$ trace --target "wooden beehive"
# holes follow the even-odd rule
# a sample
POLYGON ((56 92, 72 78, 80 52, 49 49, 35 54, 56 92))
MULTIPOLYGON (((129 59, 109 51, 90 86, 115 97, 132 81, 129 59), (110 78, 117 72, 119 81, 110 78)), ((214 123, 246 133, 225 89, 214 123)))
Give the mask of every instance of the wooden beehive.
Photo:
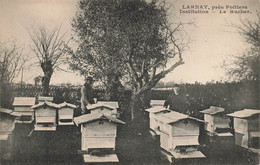
POLYGON ((15 118, 22 116, 20 115, 22 114, 9 109, 0 108, 0 163, 2 159, 7 159, 7 160, 11 158, 12 148, 13 143, 13 139, 11 135, 15 127, 15 118))
POLYGON ((160 130, 159 132, 158 127, 157 120, 155 118, 156 115, 166 113, 171 112, 171 110, 164 108, 166 107, 160 106, 154 106, 156 107, 149 108, 145 110, 145 111, 149 112, 150 128, 151 129, 155 131, 159 136, 160 132, 160 130))
POLYGON ((82 140, 81 147, 82 151, 84 151, 84 162, 88 163, 93 162, 97 163, 98 162, 118 162, 118 159, 116 154, 114 154, 116 141, 117 131, 117 125, 120 124, 125 124, 125 123, 109 115, 104 114, 100 113, 94 113, 90 114, 86 114, 78 117, 73 118, 76 125, 81 125, 82 140))
POLYGON ((36 99, 33 97, 15 97, 14 100, 13 104, 14 110, 14 111, 19 113, 21 114, 21 118, 20 116, 19 120, 16 120, 17 123, 31 123, 34 119, 34 113, 32 109, 31 108, 31 107, 36 104, 35 103, 36 99))
POLYGON ((55 131, 56 129, 56 122, 57 110, 58 110, 60 106, 54 103, 48 102, 44 102, 33 106, 32 109, 34 109, 35 113, 35 125, 34 130, 37 131, 55 131))
POLYGON ((112 116, 116 118, 117 118, 118 114, 117 111, 118 107, 119 109, 118 102, 102 101, 97 102, 96 104, 92 104, 87 106, 87 109, 91 111, 92 115, 94 113, 103 113, 103 114, 112 116))
POLYGON ((73 118, 74 114, 74 110, 76 107, 75 105, 68 103, 64 102, 64 103, 59 104, 58 117, 58 124, 61 125, 74 125, 73 118))
POLYGON ((209 135, 226 136, 232 136, 232 134, 230 132, 230 120, 228 116, 227 117, 224 111, 225 109, 220 107, 210 106, 210 108, 199 112, 204 114, 204 120, 207 122, 205 126, 205 130, 209 132, 209 135))
MULTIPOLYGON (((171 111, 167 113, 160 113, 154 116, 155 122, 157 129, 160 133, 160 141, 161 147, 166 154, 172 158, 176 159, 197 158, 204 158, 205 156, 204 154, 197 150, 197 146, 199 146, 199 128, 200 124, 205 122, 205 121, 191 117, 190 116, 173 111, 171 111)), ((173 159, 169 159, 170 162, 173 159)))
POLYGON ((241 147, 247 148, 255 152, 256 152, 260 153, 260 144, 259 146, 260 138, 260 110, 250 109, 244 109, 244 110, 233 112, 235 113, 228 114, 228 116, 233 117, 235 134, 235 141, 236 145, 243 146, 241 147))

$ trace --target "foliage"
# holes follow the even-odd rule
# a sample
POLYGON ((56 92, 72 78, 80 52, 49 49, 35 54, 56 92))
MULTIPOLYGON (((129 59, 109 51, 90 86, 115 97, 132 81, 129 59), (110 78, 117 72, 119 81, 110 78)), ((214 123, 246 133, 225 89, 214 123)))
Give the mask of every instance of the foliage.
POLYGON ((53 30, 49 31, 44 27, 42 26, 37 29, 33 29, 33 31, 29 32, 33 45, 31 48, 32 50, 35 54, 37 58, 41 68, 44 74, 44 76, 42 79, 42 83, 44 88, 44 92, 43 95, 49 95, 49 83, 55 69, 61 69, 60 65, 66 62, 66 56, 65 58, 66 53, 67 43, 65 43, 64 38, 64 34, 60 36, 60 27, 58 28, 54 28, 53 30))
POLYGON ((260 64, 259 66, 260 60, 260 14, 258 11, 257 15, 257 19, 253 21, 251 20, 241 20, 241 25, 233 25, 233 26, 238 32, 246 43, 249 44, 249 49, 241 55, 235 57, 234 64, 233 62, 234 67, 229 70, 229 74, 234 78, 240 80, 246 79, 251 80, 260 80, 260 64))
POLYGON ((72 26, 77 36, 76 40, 79 45, 76 51, 72 53, 71 64, 72 69, 78 70, 83 74, 87 74, 92 73, 103 81, 107 85, 108 89, 113 86, 111 92, 119 92, 118 87, 131 88, 133 95, 130 107, 132 119, 134 118, 134 111, 139 111, 138 105, 142 106, 140 103, 141 97, 158 83, 167 74, 183 63, 182 54, 183 50, 187 46, 184 41, 183 30, 183 23, 178 23, 173 29, 168 19, 166 3, 153 0, 150 2, 139 0, 113 0, 109 1, 103 0, 99 1, 91 0, 81 0, 78 4, 78 10, 72 23, 72 26))

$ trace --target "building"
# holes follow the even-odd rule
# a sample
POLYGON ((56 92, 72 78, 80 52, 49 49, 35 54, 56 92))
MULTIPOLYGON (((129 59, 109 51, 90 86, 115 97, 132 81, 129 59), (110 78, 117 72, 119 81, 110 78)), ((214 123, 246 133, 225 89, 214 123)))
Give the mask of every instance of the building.
POLYGON ((90 113, 92 114, 87 114, 77 117, 74 118, 74 121, 77 126, 81 124, 81 130, 82 138, 81 149, 83 153, 84 162, 87 163, 116 162, 120 161, 115 153, 115 148, 117 133, 117 125, 120 124, 125 124, 124 122, 118 119, 111 116, 112 115, 108 115, 101 113, 90 113))
POLYGON ((249 149, 254 152, 260 153, 260 144, 259 146, 260 140, 260 110, 252 109, 245 109, 243 110, 234 112, 234 113, 229 114, 227 115, 233 118, 233 119, 235 135, 235 144, 249 149))
POLYGON ((58 117, 58 124, 61 125, 74 125, 73 119, 74 115, 74 110, 76 107, 75 105, 68 103, 64 102, 64 103, 59 104, 58 117))
POLYGON ((117 109, 119 108, 118 103, 118 102, 103 101, 99 101, 95 104, 92 104, 87 106, 87 109, 91 111, 91 114, 96 113, 102 113, 106 115, 112 116, 116 118, 118 117, 118 113, 117 109))
POLYGON ((225 109, 220 107, 210 106, 210 108, 199 112, 204 114, 204 120, 207 122, 205 126, 205 130, 209 133, 207 134, 212 136, 214 135, 221 136, 234 136, 230 133, 231 131, 230 126, 230 122, 231 122, 228 116, 227 117, 224 111, 225 111, 225 109))
POLYGON ((12 133, 15 127, 15 120, 16 118, 21 116, 21 113, 8 109, 0 108, 0 163, 2 159, 7 160, 9 160, 11 157, 13 141, 13 138, 12 133))
POLYGON ((205 121, 191 117, 187 115, 173 111, 158 109, 158 112, 155 108, 153 112, 150 109, 150 113, 157 112, 161 113, 154 113, 154 123, 153 127, 156 129, 154 131, 160 134, 160 147, 161 145, 163 156, 164 154, 171 163, 175 159, 199 158, 204 158, 205 156, 204 154, 197 150, 197 148, 199 145, 199 134, 200 134, 199 130, 200 124, 204 124, 205 121))
POLYGON ((48 102, 43 102, 36 105, 32 106, 32 109, 34 109, 35 115, 35 123, 34 130, 37 131, 56 131, 56 123, 57 111, 60 107, 60 106, 54 103, 48 102))
POLYGON ((19 113, 21 114, 21 118, 20 116, 19 120, 16 120, 17 123, 32 123, 32 122, 34 119, 34 113, 32 109, 31 108, 31 107, 36 104, 35 103, 36 99, 33 97, 15 97, 14 100, 13 104, 14 110, 14 111, 19 113))

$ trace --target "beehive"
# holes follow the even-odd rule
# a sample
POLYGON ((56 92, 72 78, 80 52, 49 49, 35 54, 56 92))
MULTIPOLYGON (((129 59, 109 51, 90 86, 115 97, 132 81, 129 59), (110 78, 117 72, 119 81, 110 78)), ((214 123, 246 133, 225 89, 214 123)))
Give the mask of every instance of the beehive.
POLYGON ((220 107, 210 106, 210 108, 199 112, 204 114, 204 120, 207 122, 205 126, 205 130, 209 132, 211 134, 209 135, 227 136, 232 136, 232 134, 230 132, 230 120, 228 116, 224 113, 225 109, 220 107))
POLYGON ((14 111, 19 113, 21 114, 21 118, 20 116, 19 120, 16 120, 17 123, 31 123, 34 119, 34 113, 32 109, 31 108, 31 107, 36 104, 35 103, 36 99, 33 97, 15 97, 14 100, 13 104, 14 110, 14 111))
POLYGON ((112 116, 101 113, 94 113, 90 114, 86 114, 78 117, 73 118, 76 125, 81 125, 82 140, 81 147, 82 151, 84 151, 84 162, 117 162, 119 161, 116 154, 114 154, 116 141, 117 131, 117 125, 120 124, 126 124, 120 120, 113 117, 112 116))
POLYGON ((241 147, 247 148, 255 152, 256 152, 260 153, 260 144, 259 146, 260 138, 260 110, 252 109, 244 109, 244 110, 233 112, 235 113, 228 114, 228 116, 233 117, 234 123, 235 137, 235 141, 236 145, 243 146, 241 147))
POLYGON ((102 113, 106 115, 112 116, 116 118, 117 118, 118 113, 117 112, 118 107, 119 109, 118 102, 102 101, 100 101, 95 104, 88 105, 87 108, 92 114, 95 113, 102 113))
POLYGON ((60 106, 54 103, 48 102, 43 102, 33 106, 32 109, 34 109, 35 113, 35 125, 34 130, 37 131, 55 131, 56 129, 56 121, 57 111, 60 107, 60 106))
POLYGON ((64 102, 64 103, 59 104, 58 117, 58 124, 61 125, 74 125, 73 118, 74 114, 74 110, 76 107, 75 105, 68 103, 64 102))
MULTIPOLYGON (((175 159, 198 158, 204 158, 205 156, 204 154, 197 150, 197 146, 199 146, 199 128, 200 124, 204 124, 205 121, 191 117, 190 116, 173 111, 164 111, 164 113, 159 113, 154 115, 155 124, 154 125, 156 128, 155 132, 159 132, 160 136, 160 142, 162 150, 167 152, 163 152, 163 153, 167 153, 168 157, 170 154, 170 157, 175 159)), ((170 161, 172 160, 171 158, 170 161)))

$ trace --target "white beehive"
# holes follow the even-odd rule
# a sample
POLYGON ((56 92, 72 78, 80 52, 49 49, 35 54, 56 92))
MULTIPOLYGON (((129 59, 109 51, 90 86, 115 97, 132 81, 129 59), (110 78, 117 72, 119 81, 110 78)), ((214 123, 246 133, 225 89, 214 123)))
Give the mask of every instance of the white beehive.
POLYGON ((92 114, 95 113, 104 113, 102 114, 113 116, 113 117, 117 118, 118 113, 117 112, 118 107, 119 109, 118 102, 103 101, 99 101, 95 104, 92 104, 87 106, 87 108, 92 114))
POLYGON ((199 146, 199 127, 202 122, 203 125, 205 121, 191 117, 190 116, 173 111, 163 111, 166 113, 163 113, 155 114, 154 118, 155 122, 156 131, 161 133, 160 134, 160 140, 161 148, 166 151, 168 151, 166 153, 172 158, 168 159, 171 161, 173 157, 175 159, 198 158, 204 158, 205 156, 204 154, 197 150, 197 146, 199 146))
POLYGON ((58 124, 61 125, 74 125, 73 120, 74 112, 74 108, 75 110, 76 106, 72 104, 64 102, 64 103, 59 104, 58 117, 58 124))
POLYGON ((100 113, 94 113, 90 114, 86 114, 78 117, 73 118, 76 125, 81 125, 82 141, 81 148, 84 153, 83 158, 84 156, 84 162, 88 163, 93 162, 97 163, 100 162, 117 162, 119 161, 116 154, 114 154, 117 132, 117 125, 120 124, 126 124, 120 120, 113 117, 112 116, 100 113), (106 153, 101 156, 98 154, 104 152, 106 153))
POLYGON ((18 123, 31 123, 34 119, 34 113, 32 109, 31 108, 31 107, 36 104, 35 103, 36 99, 33 97, 14 97, 13 108, 14 106, 14 111, 20 113, 21 115, 20 119, 15 121, 18 123))
POLYGON ((211 135, 224 136, 232 136, 229 129, 230 129, 229 123, 230 125, 230 120, 229 118, 224 112, 225 109, 220 107, 210 106, 210 108, 199 112, 204 114, 204 120, 207 122, 205 126, 205 130, 209 132, 211 135))
POLYGON ((35 113, 35 126, 34 130, 37 131, 55 131, 56 129, 56 121, 57 111, 60 107, 60 106, 54 103, 48 102, 44 102, 33 106, 32 109, 34 109, 35 113))
POLYGON ((0 108, 0 163, 1 161, 1 160, 5 159, 7 160, 11 158, 12 145, 14 144, 13 139, 11 136, 13 129, 14 131, 15 125, 15 118, 22 116, 21 115, 21 113, 16 112, 12 110, 3 108, 0 108))
POLYGON ((247 148, 255 152, 256 152, 260 153, 260 144, 259 146, 260 140, 260 110, 252 109, 245 109, 243 110, 234 112, 234 113, 229 114, 227 115, 234 118, 234 119, 235 141, 236 145, 243 146, 241 147, 247 148))

